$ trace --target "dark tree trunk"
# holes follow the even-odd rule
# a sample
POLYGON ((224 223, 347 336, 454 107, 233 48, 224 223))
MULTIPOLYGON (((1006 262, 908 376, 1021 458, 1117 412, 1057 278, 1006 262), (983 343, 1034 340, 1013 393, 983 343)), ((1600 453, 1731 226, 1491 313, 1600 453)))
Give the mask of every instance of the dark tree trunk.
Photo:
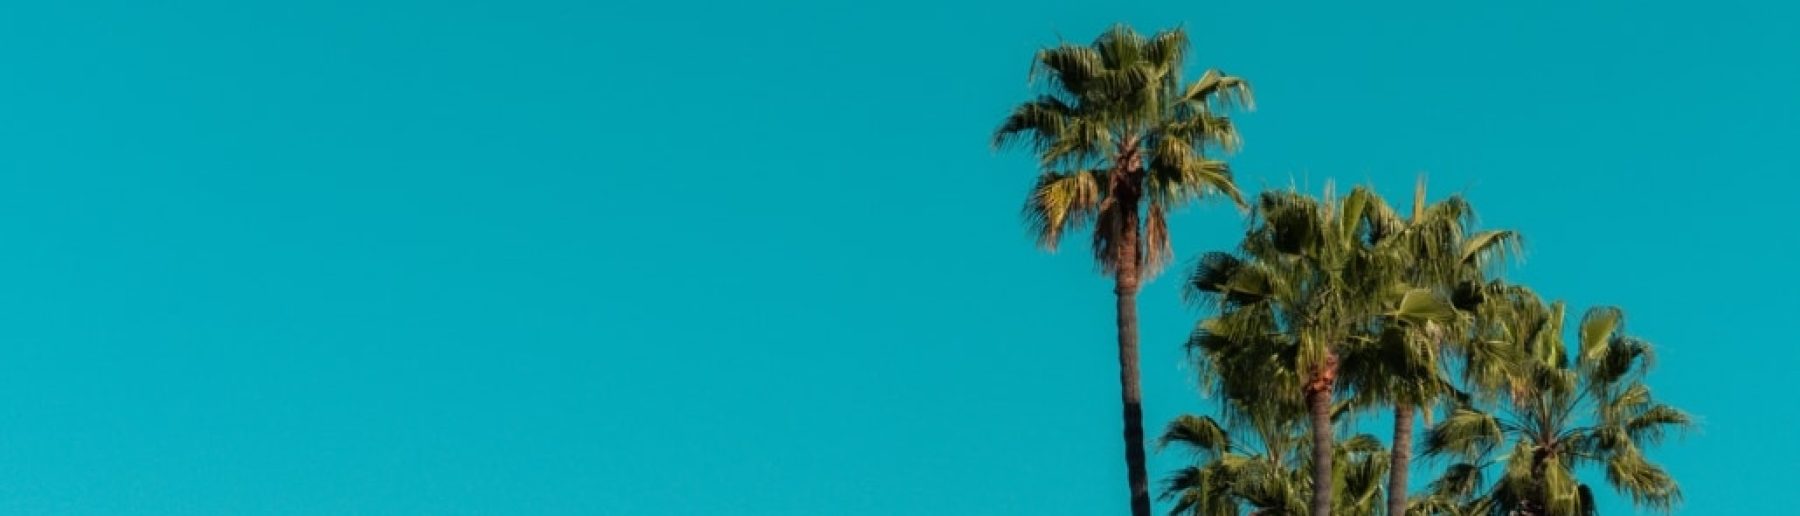
POLYGON ((1150 516, 1151 510, 1146 467, 1141 391, 1139 377, 1139 360, 1135 284, 1128 287, 1122 282, 1117 290, 1118 329, 1120 376, 1124 424, 1124 434, 1132 512, 1133 516, 1150 516))
POLYGON ((1333 492, 1333 444, 1334 436, 1331 418, 1337 361, 1336 356, 1328 353, 1326 363, 1308 384, 1304 392, 1310 415, 1312 435, 1313 455, 1311 515, 1316 516, 1327 516, 1331 515, 1333 492))
MULTIPOLYGON (((1133 516, 1151 516, 1151 503, 1148 489, 1139 368, 1138 332, 1136 300, 1139 288, 1138 243, 1138 216, 1135 209, 1124 209, 1123 233, 1115 243, 1117 256, 1115 285, 1121 393, 1123 405, 1124 435, 1131 508, 1133 516)), ((1133 201, 1127 205, 1135 207, 1135 199, 1119 199, 1123 201, 1133 201)))
POLYGON ((1389 516, 1405 516, 1407 504, 1407 490, 1410 460, 1412 456, 1412 430, 1414 423, 1414 408, 1409 404, 1401 402, 1396 404, 1394 412, 1394 430, 1387 498, 1388 512, 1389 516))

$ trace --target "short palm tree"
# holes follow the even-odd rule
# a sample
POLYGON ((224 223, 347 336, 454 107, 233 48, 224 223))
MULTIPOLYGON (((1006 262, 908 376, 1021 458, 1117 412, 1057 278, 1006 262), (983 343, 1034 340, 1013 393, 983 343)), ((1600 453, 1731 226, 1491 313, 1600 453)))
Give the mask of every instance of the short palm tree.
POLYGON ((1022 144, 1037 153, 1041 173, 1024 206, 1025 221, 1041 246, 1054 251, 1067 232, 1092 225, 1092 251, 1101 271, 1114 277, 1117 312, 1118 351, 1128 479, 1133 515, 1148 516, 1150 509, 1142 423, 1136 299, 1142 281, 1161 267, 1172 254, 1167 225, 1168 211, 1200 198, 1217 193, 1243 204, 1226 163, 1206 157, 1207 149, 1234 150, 1239 138, 1223 109, 1250 106, 1250 89, 1244 80, 1209 70, 1193 83, 1183 84, 1180 76, 1189 41, 1183 30, 1168 30, 1146 37, 1120 24, 1087 45, 1064 44, 1037 52, 1030 77, 1046 86, 1042 95, 1016 107, 995 132, 993 145, 1022 144))
MULTIPOLYGON (((1305 407, 1312 435, 1312 486, 1331 486, 1333 435, 1330 415, 1338 392, 1352 385, 1338 379, 1345 354, 1373 345, 1383 320, 1422 325, 1443 318, 1448 311, 1443 300, 1426 290, 1408 288, 1403 279, 1409 264, 1403 247, 1392 243, 1404 228, 1372 191, 1358 187, 1342 198, 1333 197, 1329 185, 1323 199, 1288 191, 1264 192, 1255 206, 1251 226, 1238 253, 1210 253, 1202 257, 1189 283, 1188 294, 1216 306, 1217 314, 1201 322, 1189 344, 1198 356, 1203 381, 1224 400, 1270 399, 1305 407)), ((1331 488, 1312 489, 1310 514, 1329 515, 1333 504, 1331 488)))
POLYGON ((1474 511, 1501 514, 1548 516, 1596 515, 1597 511, 1590 486, 1576 478, 1578 469, 1589 465, 1603 468, 1606 482, 1642 508, 1669 512, 1682 496, 1673 476, 1646 458, 1644 449, 1691 425, 1691 418, 1680 410, 1655 400, 1643 380, 1654 359, 1651 344, 1623 333, 1624 314, 1618 308, 1591 308, 1580 322, 1578 346, 1571 357, 1561 338, 1564 309, 1560 302, 1546 306, 1532 297, 1518 296, 1519 304, 1506 312, 1498 336, 1520 349, 1521 364, 1499 414, 1468 403, 1458 407, 1426 434, 1426 455, 1457 459, 1414 509, 1414 514, 1464 514, 1474 511), (1483 473, 1496 466, 1500 474, 1488 490, 1481 491, 1483 473))
MULTIPOLYGON (((1175 443, 1195 453, 1201 463, 1180 470, 1166 480, 1163 498, 1175 501, 1170 516, 1237 516, 1247 507, 1252 515, 1307 515, 1313 490, 1310 475, 1312 456, 1303 410, 1296 406, 1277 413, 1266 406, 1236 411, 1226 419, 1239 422, 1234 433, 1209 416, 1182 416, 1171 423, 1158 443, 1164 447, 1175 443)), ((1334 513, 1344 515, 1378 515, 1387 459, 1379 441, 1373 435, 1361 434, 1334 444, 1333 460, 1334 513)), ((1264 400, 1244 400, 1256 404, 1264 400)))

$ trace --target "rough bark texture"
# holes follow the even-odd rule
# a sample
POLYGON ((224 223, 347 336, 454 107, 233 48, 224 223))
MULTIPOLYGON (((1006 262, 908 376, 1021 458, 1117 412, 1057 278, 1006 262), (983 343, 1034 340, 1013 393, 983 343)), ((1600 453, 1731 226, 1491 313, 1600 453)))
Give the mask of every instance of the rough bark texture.
POLYGON ((1136 303, 1137 285, 1127 286, 1121 281, 1117 293, 1120 380, 1123 406, 1124 434, 1132 512, 1133 516, 1149 516, 1151 512, 1147 475, 1139 373, 1136 303))
POLYGON ((1412 456, 1412 430, 1414 423, 1414 407, 1404 402, 1396 404, 1394 412, 1394 431, 1391 455, 1390 474, 1387 487, 1387 496, 1388 514, 1394 516, 1402 516, 1406 515, 1407 499, 1407 489, 1410 460, 1412 456))
POLYGON ((1327 355, 1326 363, 1308 384, 1304 392, 1311 419, 1313 457, 1311 515, 1316 516, 1330 516, 1332 507, 1333 487, 1332 463, 1333 455, 1333 429, 1331 419, 1333 389, 1337 364, 1336 355, 1327 355))
MULTIPOLYGON (((1125 447, 1132 515, 1137 516, 1151 516, 1151 510, 1146 463, 1139 368, 1138 333, 1136 300, 1139 288, 1138 243, 1138 216, 1135 209, 1126 209, 1123 234, 1115 241, 1117 256, 1115 286, 1117 309, 1118 354, 1123 411, 1125 447)), ((1119 199, 1132 202, 1127 206, 1135 206, 1135 199, 1119 199)))

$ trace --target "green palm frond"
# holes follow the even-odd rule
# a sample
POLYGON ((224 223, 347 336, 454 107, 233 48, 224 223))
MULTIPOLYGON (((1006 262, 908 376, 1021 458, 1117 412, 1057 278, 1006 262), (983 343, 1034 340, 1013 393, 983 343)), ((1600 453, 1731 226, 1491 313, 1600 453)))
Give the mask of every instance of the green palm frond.
POLYGON ((1091 224, 1097 214, 1103 190, 1099 172, 1088 170, 1080 170, 1069 172, 1046 172, 1040 176, 1022 211, 1029 230, 1042 248, 1054 251, 1067 231, 1091 224))
POLYGON ((1170 423, 1159 441, 1159 446, 1165 447, 1172 443, 1180 443, 1200 453, 1214 455, 1225 453, 1231 450, 1231 441, 1229 436, 1221 425, 1210 417, 1183 415, 1170 423))
POLYGON ((1201 110, 1246 109, 1254 109, 1254 99, 1249 83, 1241 78, 1227 75, 1217 70, 1207 70, 1200 78, 1189 85, 1182 97, 1183 102, 1201 110))
POLYGON ((1424 450, 1425 455, 1447 455, 1471 462, 1477 461, 1500 445, 1505 438, 1506 428, 1498 418, 1490 414, 1470 409, 1458 409, 1451 412, 1435 426, 1426 432, 1424 450))
POLYGON ((1168 227, 1166 203, 1153 197, 1148 203, 1144 216, 1141 249, 1141 257, 1143 268, 1143 275, 1147 278, 1156 274, 1172 259, 1173 253, 1168 227))
POLYGON ((1523 246, 1523 237, 1515 231, 1503 230, 1491 230, 1477 233, 1466 238, 1459 252, 1459 262, 1484 271, 1489 265, 1518 254, 1523 246))
POLYGON ((1633 448, 1612 454, 1606 464, 1606 480, 1632 499, 1640 507, 1667 512, 1673 509, 1674 505, 1680 502, 1682 495, 1679 487, 1672 478, 1663 468, 1648 461, 1633 448))
POLYGON ((1081 92, 1087 91, 1090 81, 1106 73, 1108 68, 1098 51, 1087 46, 1068 44, 1041 50, 1036 54, 1028 79, 1032 81, 1045 80, 1051 81, 1053 89, 1071 94, 1078 98, 1081 92))
POLYGON ((1059 97, 1044 94, 1036 100, 1019 105, 1003 121, 992 137, 992 145, 997 149, 1016 143, 1030 145, 1033 151, 1042 152, 1051 144, 1065 137, 1070 126, 1079 122, 1080 113, 1059 97))
POLYGON ((1623 427, 1630 440, 1654 445, 1661 443, 1670 430, 1683 431, 1695 424, 1690 416, 1684 412, 1663 403, 1650 404, 1641 411, 1625 420, 1623 427))
POLYGON ((1623 311, 1615 307, 1596 307, 1587 311, 1579 325, 1579 344, 1580 362, 1585 363, 1597 363, 1604 360, 1619 332, 1623 331, 1623 311))

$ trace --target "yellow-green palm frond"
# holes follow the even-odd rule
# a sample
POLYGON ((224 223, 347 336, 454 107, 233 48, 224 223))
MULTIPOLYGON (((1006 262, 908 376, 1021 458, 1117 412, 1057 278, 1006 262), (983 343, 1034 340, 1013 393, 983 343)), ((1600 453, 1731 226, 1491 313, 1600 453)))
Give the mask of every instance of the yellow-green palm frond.
POLYGON ((1647 460, 1634 449, 1612 454, 1606 464, 1606 480, 1632 499, 1634 503, 1641 507, 1668 513, 1681 501, 1682 495, 1680 488, 1669 474, 1661 467, 1647 460))
POLYGON ((997 149, 1012 143, 1022 141, 1031 146, 1032 150, 1040 152, 1050 144, 1062 138, 1069 126, 1077 122, 1078 114, 1075 108, 1055 96, 1045 95, 1033 101, 1020 104, 1003 121, 992 137, 992 145, 997 149))
POLYGON ((1254 110, 1253 94, 1249 82, 1240 77, 1228 75, 1219 70, 1209 69, 1198 79, 1190 83, 1183 94, 1182 101, 1191 107, 1204 112, 1212 112, 1231 109, 1254 110))
POLYGON ((1166 202, 1151 197, 1144 213, 1144 220, 1139 254, 1141 262, 1139 273, 1145 279, 1153 277, 1172 259, 1173 251, 1168 227, 1166 202))
POLYGON ((1081 92, 1087 91, 1090 81, 1104 74, 1108 67, 1097 50, 1086 46, 1065 43, 1058 46, 1041 50, 1034 56, 1033 65, 1027 79, 1033 82, 1047 79, 1055 89, 1080 97, 1081 92))
POLYGON ((1160 31, 1146 41, 1142 52, 1144 60, 1173 71, 1179 71, 1184 63, 1189 46, 1189 39, 1186 31, 1180 28, 1173 28, 1160 31))
POLYGON ((1425 435, 1424 452, 1425 456, 1446 455, 1468 462, 1476 462, 1501 445, 1506 437, 1507 424, 1491 414, 1468 408, 1460 408, 1452 411, 1441 421, 1428 430, 1425 435))
POLYGON ((1100 172, 1091 170, 1078 170, 1069 172, 1046 172, 1041 175, 1029 194, 1022 212, 1028 229, 1041 247, 1053 251, 1057 249, 1064 235, 1071 229, 1078 229, 1092 222, 1096 216, 1104 193, 1100 172))
POLYGON ((1583 364, 1593 364, 1604 361, 1616 338, 1620 337, 1623 330, 1624 312, 1616 307, 1593 307, 1585 313, 1579 325, 1579 362, 1583 364))
POLYGON ((1061 167, 1078 168, 1096 164, 1102 164, 1116 154, 1114 135, 1103 123, 1054 96, 1043 96, 1036 100, 1018 105, 994 133, 991 143, 997 148, 1015 145, 1028 147, 1038 155, 1041 166, 1048 169, 1061 167))
POLYGON ((1231 438, 1222 425, 1209 416, 1182 415, 1171 421, 1158 441, 1159 447, 1165 447, 1171 444, 1181 444, 1199 454, 1210 457, 1226 453, 1232 450, 1231 438))
POLYGON ((1149 152, 1145 181, 1147 196, 1168 206, 1179 206, 1192 201, 1215 195, 1222 195, 1241 208, 1247 205, 1235 182, 1229 165, 1223 161, 1208 159, 1198 152, 1193 141, 1175 137, 1159 137, 1153 142, 1149 152))
POLYGON ((1242 467, 1233 463, 1238 461, 1218 460, 1205 465, 1182 468, 1165 480, 1161 499, 1173 501, 1174 505, 1168 513, 1172 516, 1238 516, 1240 503, 1234 498, 1233 486, 1239 484, 1243 471, 1242 467))
POLYGON ((1499 263, 1519 255, 1524 245, 1523 236, 1516 231, 1506 230, 1489 230, 1476 233, 1467 237, 1463 242, 1459 252, 1458 263, 1479 270, 1487 270, 1492 264, 1499 263))
POLYGON ((1623 424, 1627 437, 1634 442, 1649 444, 1659 444, 1670 431, 1683 432, 1695 425, 1693 418, 1685 412, 1670 406, 1658 403, 1650 403, 1625 419, 1623 424))

